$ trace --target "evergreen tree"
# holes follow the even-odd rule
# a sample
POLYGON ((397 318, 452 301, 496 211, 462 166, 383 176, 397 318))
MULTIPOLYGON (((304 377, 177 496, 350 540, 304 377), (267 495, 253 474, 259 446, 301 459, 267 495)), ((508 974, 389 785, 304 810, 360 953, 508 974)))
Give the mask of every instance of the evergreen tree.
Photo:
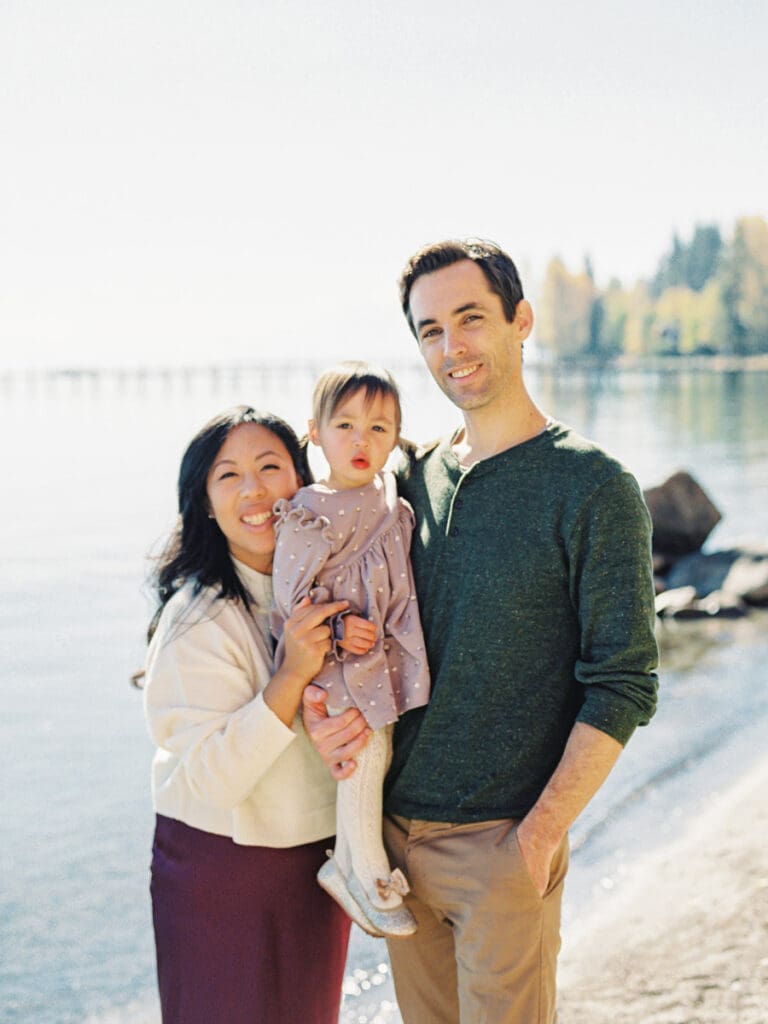
POLYGON ((650 283, 649 291, 653 298, 658 298, 666 289, 685 285, 687 255, 687 251, 676 232, 674 233, 671 250, 661 258, 655 274, 650 283))
POLYGON ((722 249, 722 239, 717 225, 697 225, 685 257, 685 284, 695 292, 700 292, 717 271, 718 263, 722 249))

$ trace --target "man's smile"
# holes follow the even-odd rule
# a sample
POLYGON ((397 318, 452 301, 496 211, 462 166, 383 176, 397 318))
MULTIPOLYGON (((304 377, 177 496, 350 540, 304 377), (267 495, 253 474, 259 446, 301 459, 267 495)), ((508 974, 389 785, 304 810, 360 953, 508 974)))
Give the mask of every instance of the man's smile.
POLYGON ((480 365, 479 363, 473 363, 473 364, 448 371, 448 376, 452 379, 462 379, 471 375, 479 369, 480 365))

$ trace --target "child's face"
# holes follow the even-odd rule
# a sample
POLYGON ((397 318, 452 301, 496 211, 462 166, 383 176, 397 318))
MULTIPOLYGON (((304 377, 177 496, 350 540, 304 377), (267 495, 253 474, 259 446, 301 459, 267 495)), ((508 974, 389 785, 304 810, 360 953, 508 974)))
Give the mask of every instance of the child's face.
POLYGON ((396 426, 397 420, 394 396, 377 394, 370 399, 363 388, 339 402, 329 419, 318 424, 312 419, 309 424, 309 438, 321 447, 330 467, 328 484, 335 489, 351 489, 368 484, 384 466, 398 439, 396 426))

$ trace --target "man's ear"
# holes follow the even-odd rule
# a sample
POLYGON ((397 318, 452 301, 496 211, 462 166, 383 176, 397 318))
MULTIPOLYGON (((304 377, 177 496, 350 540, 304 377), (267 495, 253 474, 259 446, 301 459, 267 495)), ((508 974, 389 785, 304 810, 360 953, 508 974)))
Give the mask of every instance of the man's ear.
POLYGON ((531 332, 533 327, 534 319, 533 311, 530 303, 526 299, 521 299, 518 303, 515 311, 515 315, 513 323, 516 327, 518 340, 522 343, 527 339, 531 332))
POLYGON ((309 439, 314 445, 319 446, 319 437, 317 425, 315 419, 310 419, 308 422, 308 435, 309 439))

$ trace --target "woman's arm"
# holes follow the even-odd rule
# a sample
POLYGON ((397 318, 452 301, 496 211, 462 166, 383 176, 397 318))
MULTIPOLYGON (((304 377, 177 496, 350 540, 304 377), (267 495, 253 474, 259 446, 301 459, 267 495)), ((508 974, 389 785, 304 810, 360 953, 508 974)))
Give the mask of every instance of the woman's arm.
POLYGON ((317 669, 330 645, 329 630, 321 622, 341 608, 340 603, 300 608, 291 620, 292 654, 288 669, 270 679, 271 666, 268 645, 256 641, 241 612, 225 601, 216 615, 187 624, 160 626, 149 651, 144 699, 149 730, 158 748, 168 755, 167 780, 181 774, 194 799, 231 809, 244 800, 262 776, 297 736, 290 726, 301 699, 301 691, 317 669))

